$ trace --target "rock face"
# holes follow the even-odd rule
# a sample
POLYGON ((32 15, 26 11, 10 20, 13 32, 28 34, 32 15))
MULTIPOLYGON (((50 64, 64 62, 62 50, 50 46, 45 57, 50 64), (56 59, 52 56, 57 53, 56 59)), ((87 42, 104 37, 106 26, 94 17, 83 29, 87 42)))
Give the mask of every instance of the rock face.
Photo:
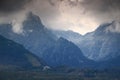
POLYGON ((14 69, 16 68, 20 69, 25 68, 25 69, 34 68, 40 68, 42 69, 44 65, 45 64, 41 61, 43 60, 41 60, 33 54, 31 53, 27 50, 21 45, 14 42, 1 36, 0 37, 0 69, 7 67, 9 70, 9 67, 14 69))

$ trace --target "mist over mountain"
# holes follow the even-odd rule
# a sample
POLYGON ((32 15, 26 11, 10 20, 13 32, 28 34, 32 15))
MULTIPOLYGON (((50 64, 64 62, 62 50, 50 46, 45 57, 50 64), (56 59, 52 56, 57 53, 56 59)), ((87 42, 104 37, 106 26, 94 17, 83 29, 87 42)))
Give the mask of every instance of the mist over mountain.
POLYGON ((39 17, 31 12, 27 14, 27 18, 26 19, 23 23, 22 33, 16 33, 13 28, 14 28, 12 24, 1 24, 0 27, 0 34, 7 38, 12 40, 20 44, 21 44, 27 49, 40 58, 42 58, 49 66, 54 67, 63 66, 70 67, 89 68, 94 68, 98 69, 105 68, 114 68, 117 66, 119 66, 118 61, 119 63, 120 49, 120 45, 118 44, 120 40, 120 36, 118 28, 119 28, 119 22, 114 21, 110 23, 106 23, 99 26, 95 31, 88 33, 85 35, 81 35, 72 31, 57 31, 51 30, 45 27, 42 23, 39 17))
POLYGON ((120 80, 120 0, 1 0, 0 3, 0 80, 120 80))
POLYGON ((28 13, 26 20, 23 22, 23 27, 22 31, 24 31, 20 34, 18 34, 14 32, 13 27, 11 24, 1 24, 0 27, 1 28, 0 31, 1 35, 4 35, 5 37, 15 41, 23 45, 32 52, 36 54, 38 56, 40 56, 45 49, 52 46, 52 45, 55 40, 54 41, 54 37, 51 33, 50 30, 46 29, 41 22, 41 21, 38 16, 34 15, 32 12, 28 13))
MULTIPOLYGON (((84 49, 87 48, 89 49, 87 53, 91 55, 88 56, 92 59, 99 60, 105 60, 110 59, 116 57, 120 55, 120 44, 118 44, 120 40, 120 34, 116 28, 117 27, 115 22, 111 22, 113 23, 107 23, 99 26, 95 31, 95 32, 88 34, 86 35, 89 37, 91 37, 91 39, 87 38, 89 39, 85 42, 84 48, 83 46, 84 49), (86 45, 91 44, 90 47, 86 45), (111 30, 108 30, 109 29, 111 30)), ((80 43, 82 43, 85 41, 83 40, 84 41, 80 43)))
MULTIPOLYGON (((88 33, 85 35, 78 37, 79 40, 77 41, 73 40, 74 38, 74 34, 77 34, 75 33, 73 34, 71 39, 66 37, 66 39, 67 39, 75 43, 83 52, 85 56, 93 60, 101 61, 106 60, 113 59, 119 56, 120 54, 120 34, 119 30, 120 26, 120 22, 118 21, 113 21, 110 23, 106 23, 101 25, 93 32, 88 33)), ((67 33, 63 35, 67 35, 70 33, 65 32, 67 33)), ((63 34, 63 32, 60 33, 63 34)), ((62 34, 61 36, 63 36, 62 34)))
POLYGON ((48 64, 53 67, 60 66, 78 67, 84 68, 85 67, 93 67, 94 61, 88 59, 84 56, 82 52, 76 45, 71 42, 70 43, 67 39, 61 38, 59 38, 54 35, 51 30, 47 29, 41 22, 40 18, 32 13, 31 11, 30 14, 29 12, 26 19, 23 23, 22 33, 18 34, 19 33, 14 32, 13 27, 11 24, 1 24, 0 27, 0 34, 6 37, 7 38, 12 40, 23 45, 24 47, 36 55, 41 58, 48 64))

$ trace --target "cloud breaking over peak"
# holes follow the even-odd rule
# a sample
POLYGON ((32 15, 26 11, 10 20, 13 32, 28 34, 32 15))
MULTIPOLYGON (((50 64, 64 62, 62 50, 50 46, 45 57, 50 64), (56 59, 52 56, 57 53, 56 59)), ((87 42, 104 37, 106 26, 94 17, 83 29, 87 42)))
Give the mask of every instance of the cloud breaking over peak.
MULTIPOLYGON (((36 14, 39 15, 44 25, 49 28, 61 30, 72 30, 79 33, 84 34, 88 32, 90 32, 96 29, 101 23, 110 22, 114 20, 120 20, 120 0, 2 0, 0 4, 0 17, 1 15, 0 23, 8 21, 11 21, 16 20, 18 24, 19 23, 23 23, 22 22, 25 18, 26 13, 30 11, 31 11, 36 14)), ((21 29, 23 28, 19 28, 17 29, 21 29)), ((21 26, 20 24, 19 26, 21 26)))

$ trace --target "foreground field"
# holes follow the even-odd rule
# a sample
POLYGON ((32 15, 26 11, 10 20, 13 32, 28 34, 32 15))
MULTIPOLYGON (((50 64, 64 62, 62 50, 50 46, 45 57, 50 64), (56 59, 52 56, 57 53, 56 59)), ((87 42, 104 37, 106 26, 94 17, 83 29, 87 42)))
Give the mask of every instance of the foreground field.
POLYGON ((82 71, 74 72, 65 73, 59 72, 46 72, 30 71, 1 71, 0 74, 0 80, 120 80, 120 72, 118 71, 89 71, 91 70, 87 71, 89 70, 85 71, 81 70, 82 71))

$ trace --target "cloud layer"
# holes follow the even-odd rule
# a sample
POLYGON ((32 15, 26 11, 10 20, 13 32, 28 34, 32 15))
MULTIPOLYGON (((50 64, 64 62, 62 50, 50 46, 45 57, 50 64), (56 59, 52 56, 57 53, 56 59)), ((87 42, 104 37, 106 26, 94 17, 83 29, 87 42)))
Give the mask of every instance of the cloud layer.
MULTIPOLYGON (((30 11, 31 11, 36 14, 39 15, 44 25, 49 28, 63 30, 72 30, 78 32, 82 34, 84 34, 88 32, 90 32, 94 30, 98 27, 99 24, 112 21, 115 20, 120 20, 120 0, 8 0, 2 0, 0 4, 0 15, 1 17, 0 22, 7 21, 16 20, 17 23, 22 23, 22 22, 25 18, 25 14, 30 11), (7 15, 7 16, 5 15, 6 13, 7 15), (8 14, 9 12, 9 16, 8 14)), ((22 28, 17 28, 20 29, 22 28)))

